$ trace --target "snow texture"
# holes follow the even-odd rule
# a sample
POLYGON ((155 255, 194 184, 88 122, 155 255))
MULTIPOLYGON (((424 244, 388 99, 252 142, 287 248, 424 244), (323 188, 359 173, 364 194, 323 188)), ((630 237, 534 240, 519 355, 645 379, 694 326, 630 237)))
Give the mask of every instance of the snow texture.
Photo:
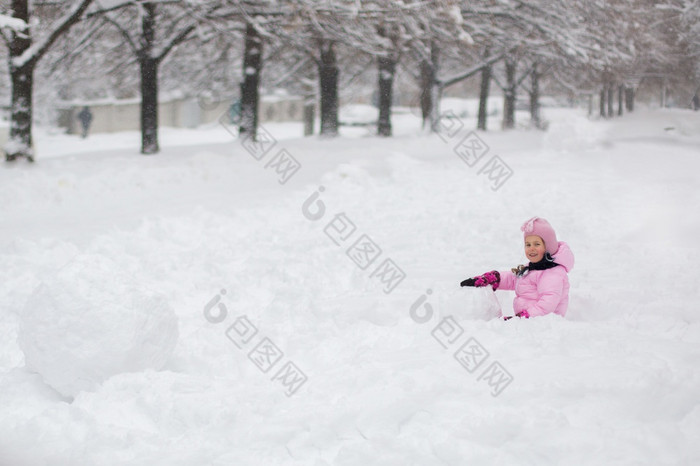
POLYGON ((167 300, 158 294, 142 292, 137 280, 123 270, 113 261, 102 255, 90 254, 77 256, 54 276, 46 279, 31 295, 21 316, 19 340, 28 368, 39 373, 46 383, 65 396, 73 397, 83 390, 93 390, 106 379, 125 372, 139 372, 148 369, 160 370, 174 350, 178 337, 177 319, 167 300))
MULTIPOLYGON (((338 139, 303 138, 303 123, 264 125, 269 138, 256 146, 237 141, 221 126, 197 130, 162 129, 162 154, 141 157, 138 132, 77 137, 36 130, 37 163, 0 170, 5 202, 0 205, 0 464, 13 466, 134 465, 138 466, 241 465, 636 465, 700 465, 700 290, 697 279, 700 191, 700 111, 642 109, 608 121, 590 120, 578 109, 543 108, 543 116, 551 122, 547 132, 525 130, 477 132, 474 104, 448 106, 469 115, 443 122, 455 131, 429 136, 422 133, 419 112, 394 108, 394 138, 378 138, 366 127, 342 125, 338 139), (536 215, 546 218, 576 255, 567 315, 508 320, 488 319, 498 304, 505 314, 512 312, 513 292, 459 288, 464 278, 524 263, 521 223, 536 215), (111 376, 66 400, 32 371, 37 358, 70 371, 71 360, 96 370, 112 357, 111 376), (362 270, 346 252, 364 234, 383 250, 376 262, 391 258, 407 275, 390 294, 373 273, 375 263, 362 270), (139 369, 133 352, 172 345, 172 320, 164 315, 169 306, 177 317, 180 337, 162 369, 139 369), (276 374, 291 362, 308 377, 293 395, 276 374), (498 190, 485 168, 496 155, 514 171, 498 190), (498 362, 513 378, 497 397, 485 371, 498 362), (293 156, 302 167, 283 185, 279 153, 293 156), (340 213, 356 227, 344 243, 329 225, 340 213), (262 367, 253 350, 264 342, 280 358, 274 367, 262 367), (459 349, 488 357, 476 369, 459 349), (205 318, 207 305, 224 320, 205 318), (487 154, 466 152, 486 145, 487 154), (245 343, 234 331, 251 338, 245 343)), ((167 352, 152 351, 144 360, 162 363, 167 352)))

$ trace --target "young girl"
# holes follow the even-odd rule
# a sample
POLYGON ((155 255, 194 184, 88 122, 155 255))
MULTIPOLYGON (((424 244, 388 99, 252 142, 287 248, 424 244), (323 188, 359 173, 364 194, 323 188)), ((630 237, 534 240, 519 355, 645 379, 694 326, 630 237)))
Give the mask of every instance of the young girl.
MULTIPOLYGON (((566 243, 558 242, 554 230, 546 220, 538 217, 533 217, 522 226, 525 254, 529 261, 527 266, 521 265, 508 271, 493 271, 462 281, 460 285, 480 287, 491 285, 493 289, 515 290, 516 296, 513 303, 516 316, 526 318, 554 313, 564 316, 567 310, 569 289, 568 272, 573 268, 574 256, 566 243)), ((512 317, 505 317, 506 321, 512 317)))

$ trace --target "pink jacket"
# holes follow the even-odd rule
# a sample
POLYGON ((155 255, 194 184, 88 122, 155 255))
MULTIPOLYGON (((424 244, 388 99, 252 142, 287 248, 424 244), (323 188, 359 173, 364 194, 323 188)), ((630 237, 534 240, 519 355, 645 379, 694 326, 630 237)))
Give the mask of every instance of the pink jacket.
POLYGON ((559 266, 544 270, 538 270, 528 271, 523 277, 518 277, 510 270, 500 272, 500 281, 498 289, 507 290, 515 290, 516 294, 513 303, 515 313, 526 310, 530 317, 545 315, 553 312, 562 316, 566 314, 568 305, 569 289, 568 272, 573 269, 574 261, 573 254, 565 242, 559 242, 557 251, 552 257, 559 266))

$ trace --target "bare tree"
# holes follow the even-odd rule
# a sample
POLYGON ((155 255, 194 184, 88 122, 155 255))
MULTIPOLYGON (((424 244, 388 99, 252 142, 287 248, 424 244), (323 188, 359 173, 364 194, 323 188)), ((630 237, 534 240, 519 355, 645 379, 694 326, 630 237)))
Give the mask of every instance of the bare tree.
POLYGON ((101 12, 105 22, 115 28, 121 35, 126 45, 138 61, 140 73, 141 109, 140 117, 142 140, 140 152, 147 155, 159 152, 158 129, 159 67, 167 56, 177 47, 190 38, 221 5, 219 2, 201 1, 195 9, 190 2, 179 0, 164 2, 135 0, 101 12))
POLYGON ((12 0, 8 11, 6 6, 1 13, 9 13, 15 20, 15 26, 8 31, 4 28, 1 35, 9 50, 9 69, 11 80, 11 122, 9 143, 5 146, 6 161, 13 161, 22 157, 30 161, 34 161, 33 143, 32 139, 34 74, 37 64, 46 54, 55 42, 81 19, 94 0, 85 0, 73 1, 62 11, 63 15, 49 25, 42 33, 35 31, 31 21, 32 11, 29 0, 12 0))

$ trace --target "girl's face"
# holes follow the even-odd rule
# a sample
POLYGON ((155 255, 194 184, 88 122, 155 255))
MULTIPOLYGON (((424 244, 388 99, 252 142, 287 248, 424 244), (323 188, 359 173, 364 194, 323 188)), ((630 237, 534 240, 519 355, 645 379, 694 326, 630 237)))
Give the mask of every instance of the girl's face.
POLYGON ((544 241, 539 236, 531 235, 525 238, 524 247, 526 256, 531 263, 536 263, 543 259, 546 251, 544 241))

